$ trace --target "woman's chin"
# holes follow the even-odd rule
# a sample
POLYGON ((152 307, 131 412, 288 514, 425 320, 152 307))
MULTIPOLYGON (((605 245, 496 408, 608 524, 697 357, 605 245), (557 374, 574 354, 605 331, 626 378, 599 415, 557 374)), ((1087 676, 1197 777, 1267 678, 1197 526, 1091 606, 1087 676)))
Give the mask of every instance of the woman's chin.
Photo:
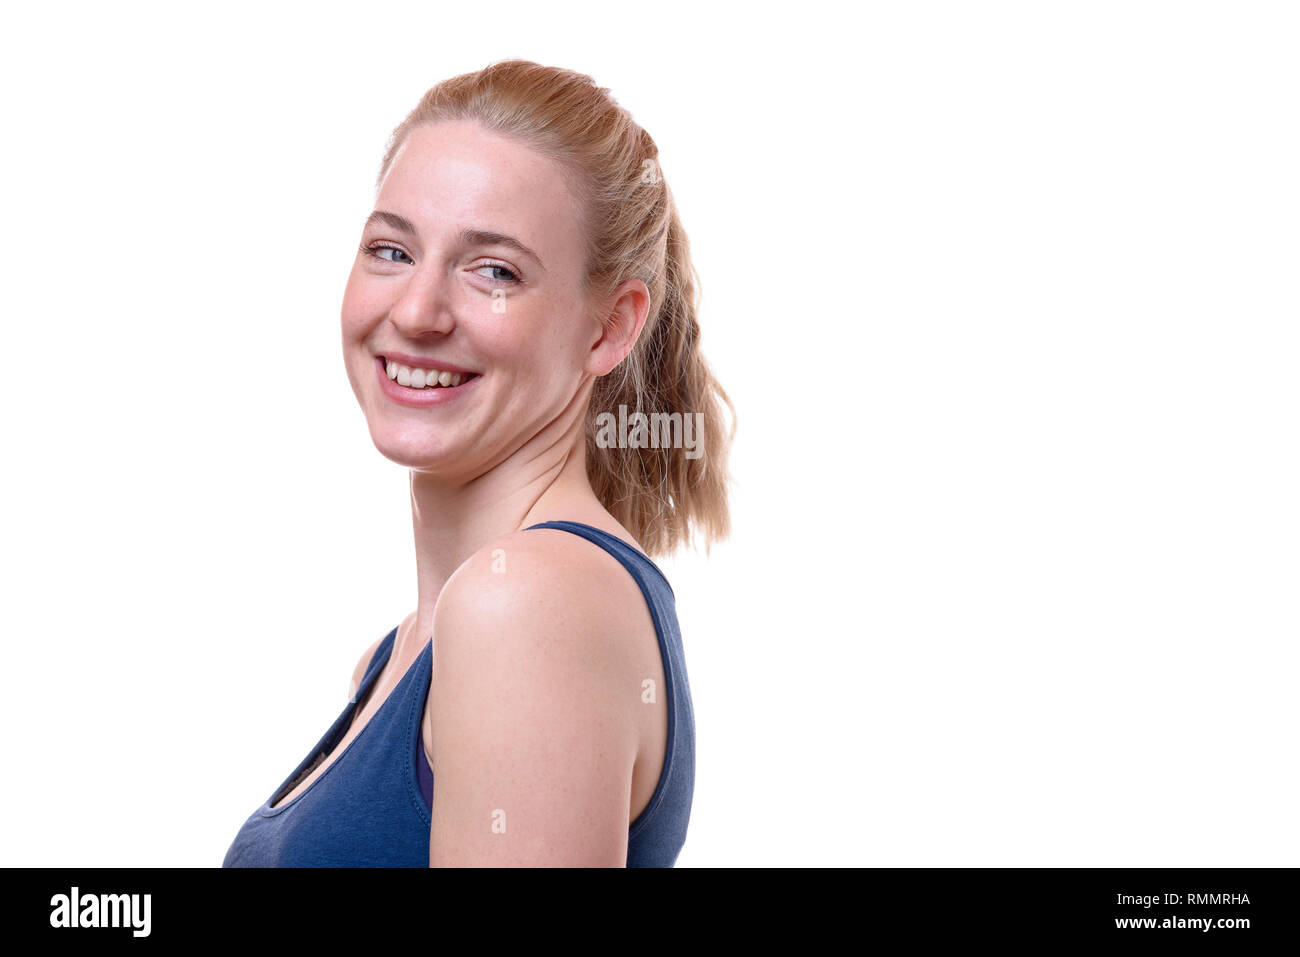
POLYGON ((428 435, 414 436, 404 436, 372 432, 371 437, 376 449, 388 460, 408 468, 435 473, 453 471, 457 465, 463 464, 463 455, 457 453, 443 442, 431 440, 428 435))

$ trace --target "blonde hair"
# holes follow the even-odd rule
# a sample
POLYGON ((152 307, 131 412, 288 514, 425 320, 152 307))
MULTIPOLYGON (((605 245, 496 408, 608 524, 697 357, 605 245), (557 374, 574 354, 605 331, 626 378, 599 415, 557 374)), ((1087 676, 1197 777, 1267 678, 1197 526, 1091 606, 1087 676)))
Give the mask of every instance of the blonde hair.
POLYGON ((412 128, 445 120, 471 120, 494 132, 512 137, 560 163, 579 199, 588 246, 584 291, 589 297, 602 298, 629 277, 643 280, 650 294, 650 310, 636 345, 616 370, 595 380, 586 425, 587 473, 594 492, 605 507, 651 555, 669 554, 701 537, 706 547, 730 534, 727 459, 736 424, 734 405, 712 374, 699 348, 698 279, 672 194, 660 170, 655 142, 610 95, 587 75, 513 58, 442 82, 430 89, 391 135, 376 182, 380 185, 412 128), (602 448, 596 442, 598 416, 617 413, 621 404, 628 412, 701 414, 702 430, 696 459, 672 448, 602 448), (723 431, 722 404, 730 410, 730 428, 723 431))

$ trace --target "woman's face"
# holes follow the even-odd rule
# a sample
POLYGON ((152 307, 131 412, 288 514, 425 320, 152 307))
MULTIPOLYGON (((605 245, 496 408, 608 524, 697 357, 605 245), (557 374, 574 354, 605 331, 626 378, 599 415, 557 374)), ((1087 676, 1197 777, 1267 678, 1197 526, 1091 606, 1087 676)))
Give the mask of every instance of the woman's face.
POLYGON ((389 459, 417 470, 474 477, 495 466, 571 407, 589 371, 601 325, 585 311, 581 288, 584 253, 577 203, 559 166, 537 152, 472 123, 456 121, 418 127, 410 133, 383 182, 346 287, 342 308, 342 337, 347 372, 377 448, 389 459), (461 385, 415 387, 439 371, 463 370, 461 385))

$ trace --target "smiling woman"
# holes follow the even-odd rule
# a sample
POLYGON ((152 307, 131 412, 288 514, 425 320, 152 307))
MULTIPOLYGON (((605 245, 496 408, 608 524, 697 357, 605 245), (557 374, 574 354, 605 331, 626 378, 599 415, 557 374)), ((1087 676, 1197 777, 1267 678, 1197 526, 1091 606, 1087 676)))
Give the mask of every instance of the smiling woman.
POLYGON ((673 590, 653 559, 701 537, 706 544, 728 535, 726 456, 735 425, 725 428, 721 406, 730 404, 700 355, 690 251, 651 139, 589 76, 515 60, 446 81, 427 92, 388 144, 342 305, 342 343, 348 376, 377 450, 410 472, 417 608, 360 657, 346 707, 312 751, 243 826, 226 855, 225 866, 672 866, 684 844, 692 803, 695 765, 694 714, 673 590), (596 444, 596 419, 622 408, 697 419, 703 426, 692 447, 596 444))

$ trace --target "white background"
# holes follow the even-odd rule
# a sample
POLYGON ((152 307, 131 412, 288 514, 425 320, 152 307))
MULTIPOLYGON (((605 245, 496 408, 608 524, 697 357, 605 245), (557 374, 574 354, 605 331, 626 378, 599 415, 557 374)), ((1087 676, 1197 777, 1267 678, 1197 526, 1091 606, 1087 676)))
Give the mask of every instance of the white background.
POLYGON ((677 592, 699 734, 695 808, 680 865, 1296 866, 1299 465, 1297 438, 1300 33, 1293 5, 1260 3, 518 4, 63 5, 8 15, 0 58, 3 117, 3 732, 0 864, 57 866, 218 865, 241 823, 306 754, 342 708, 357 657, 415 606, 407 475, 374 451, 344 375, 337 327, 343 289, 387 135, 431 84, 515 55, 592 74, 655 136, 703 277, 703 347, 738 407, 733 538, 710 553, 660 560, 677 592))

